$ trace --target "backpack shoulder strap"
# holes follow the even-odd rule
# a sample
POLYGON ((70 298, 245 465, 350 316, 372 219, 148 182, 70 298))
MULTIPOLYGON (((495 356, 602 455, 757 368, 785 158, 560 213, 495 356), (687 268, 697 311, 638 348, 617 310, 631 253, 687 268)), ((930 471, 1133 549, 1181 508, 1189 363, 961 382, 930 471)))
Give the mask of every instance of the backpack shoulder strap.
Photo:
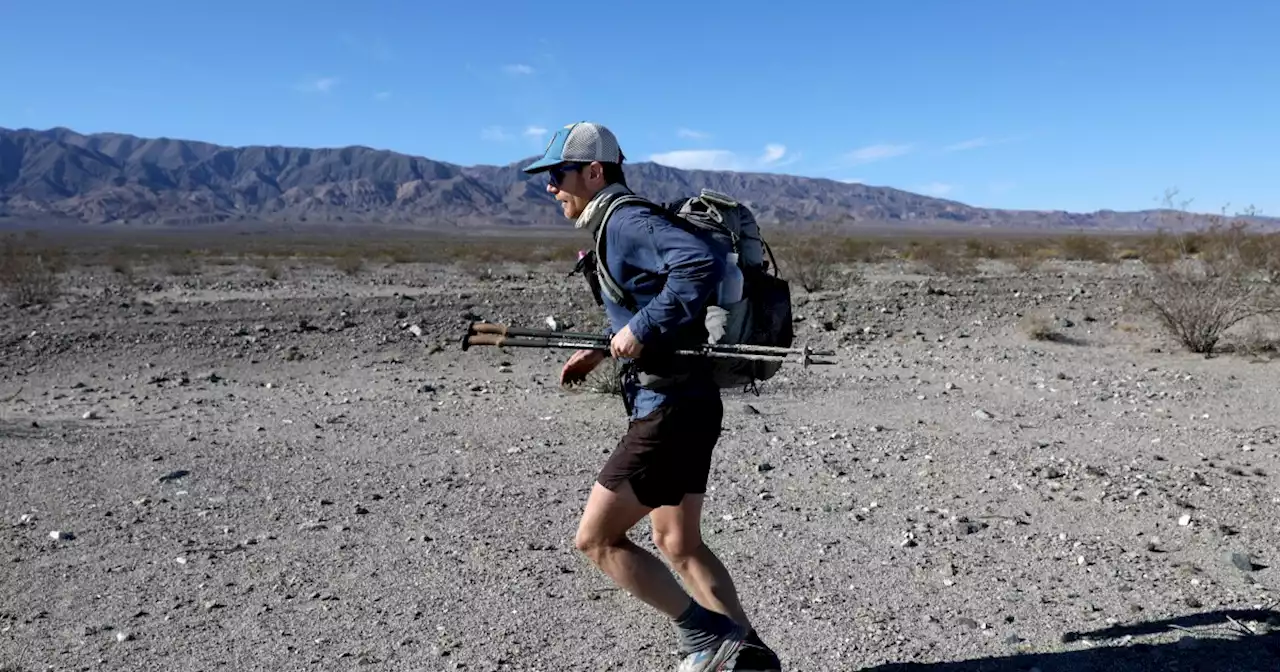
POLYGON ((611 217, 618 208, 626 206, 640 206, 648 209, 672 224, 688 230, 697 229, 716 232, 731 237, 736 249, 737 235, 723 224, 723 215, 708 204, 707 211, 697 213, 689 210, 687 202, 679 213, 668 207, 635 194, 627 194, 616 198, 608 205, 595 234, 595 258, 599 283, 603 292, 613 301, 634 312, 637 308, 632 297, 627 294, 608 271, 606 251, 607 243, 606 227, 611 217), (695 216, 687 216, 687 212, 695 216))
POLYGON ((620 207, 628 205, 635 205, 654 208, 659 207, 639 195, 627 194, 614 199, 607 208, 595 233, 595 259, 596 271, 602 291, 614 302, 633 312, 637 310, 634 300, 620 285, 609 272, 607 260, 607 235, 606 228, 612 215, 620 207))

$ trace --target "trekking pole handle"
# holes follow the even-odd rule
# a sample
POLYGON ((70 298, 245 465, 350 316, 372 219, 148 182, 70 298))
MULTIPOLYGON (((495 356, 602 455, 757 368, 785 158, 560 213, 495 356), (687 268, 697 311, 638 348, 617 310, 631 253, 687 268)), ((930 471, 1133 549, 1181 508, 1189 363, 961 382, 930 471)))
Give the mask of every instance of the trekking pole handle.
POLYGON ((505 336, 521 336, 547 338, 563 338, 596 340, 608 342, 610 337, 602 334, 517 327, 500 323, 482 322, 471 322, 468 326, 469 333, 498 334, 505 336))
POLYGON ((575 339, 560 339, 540 337, 511 337, 498 334, 482 334, 466 334, 462 340, 462 349, 465 350, 472 346, 530 347, 535 348, 588 349, 603 350, 608 351, 609 343, 600 341, 575 339))
POLYGON ((508 329, 507 325, 487 322, 471 322, 468 326, 468 332, 476 334, 494 334, 505 335, 508 329))
POLYGON ((464 335, 462 341, 461 348, 464 352, 471 346, 497 346, 502 344, 505 337, 499 334, 479 333, 471 333, 464 335))

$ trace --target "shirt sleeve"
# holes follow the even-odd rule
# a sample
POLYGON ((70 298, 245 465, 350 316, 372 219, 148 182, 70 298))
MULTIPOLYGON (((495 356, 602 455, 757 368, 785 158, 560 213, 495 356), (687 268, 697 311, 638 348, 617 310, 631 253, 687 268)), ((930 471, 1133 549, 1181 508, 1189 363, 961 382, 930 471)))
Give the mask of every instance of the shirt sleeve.
POLYGON ((701 312, 713 295, 721 278, 724 261, 718 257, 708 243, 690 231, 675 225, 658 215, 646 213, 642 216, 644 226, 625 227, 629 231, 625 245, 645 267, 667 275, 665 285, 658 295, 631 318, 628 325, 641 344, 647 345, 701 317, 701 312))

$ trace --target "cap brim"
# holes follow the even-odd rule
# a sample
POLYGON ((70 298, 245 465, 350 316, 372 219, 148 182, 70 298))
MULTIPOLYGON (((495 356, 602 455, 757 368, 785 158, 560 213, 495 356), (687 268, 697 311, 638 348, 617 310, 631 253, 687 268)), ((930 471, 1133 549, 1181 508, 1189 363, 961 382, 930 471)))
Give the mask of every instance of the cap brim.
POLYGON ((564 162, 565 144, 574 125, 570 125, 560 129, 554 134, 548 143, 541 158, 523 169, 525 173, 530 174, 542 172, 554 167, 564 162))
POLYGON ((560 159, 552 157, 544 157, 527 166, 522 169, 526 174, 535 174, 547 171, 565 162, 560 159))

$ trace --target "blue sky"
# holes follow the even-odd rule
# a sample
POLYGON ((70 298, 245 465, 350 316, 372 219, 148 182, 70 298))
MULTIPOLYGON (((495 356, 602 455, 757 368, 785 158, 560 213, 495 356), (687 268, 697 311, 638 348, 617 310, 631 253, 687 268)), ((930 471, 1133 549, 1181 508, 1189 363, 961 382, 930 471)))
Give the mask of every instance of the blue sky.
POLYGON ((27 0, 0 5, 0 62, 7 66, 0 94, 0 126, 108 131, 203 140, 224 144, 367 145, 463 164, 508 163, 541 151, 549 129, 586 118, 614 128, 630 160, 654 160, 678 166, 770 171, 886 185, 983 206, 1080 211, 1151 208, 1172 187, 1201 211, 1254 207, 1275 216, 1280 208, 1280 3, 1232 1, 867 0, 858 2, 746 1, 734 3, 375 2, 272 0, 198 3, 151 0, 64 3, 27 0))

